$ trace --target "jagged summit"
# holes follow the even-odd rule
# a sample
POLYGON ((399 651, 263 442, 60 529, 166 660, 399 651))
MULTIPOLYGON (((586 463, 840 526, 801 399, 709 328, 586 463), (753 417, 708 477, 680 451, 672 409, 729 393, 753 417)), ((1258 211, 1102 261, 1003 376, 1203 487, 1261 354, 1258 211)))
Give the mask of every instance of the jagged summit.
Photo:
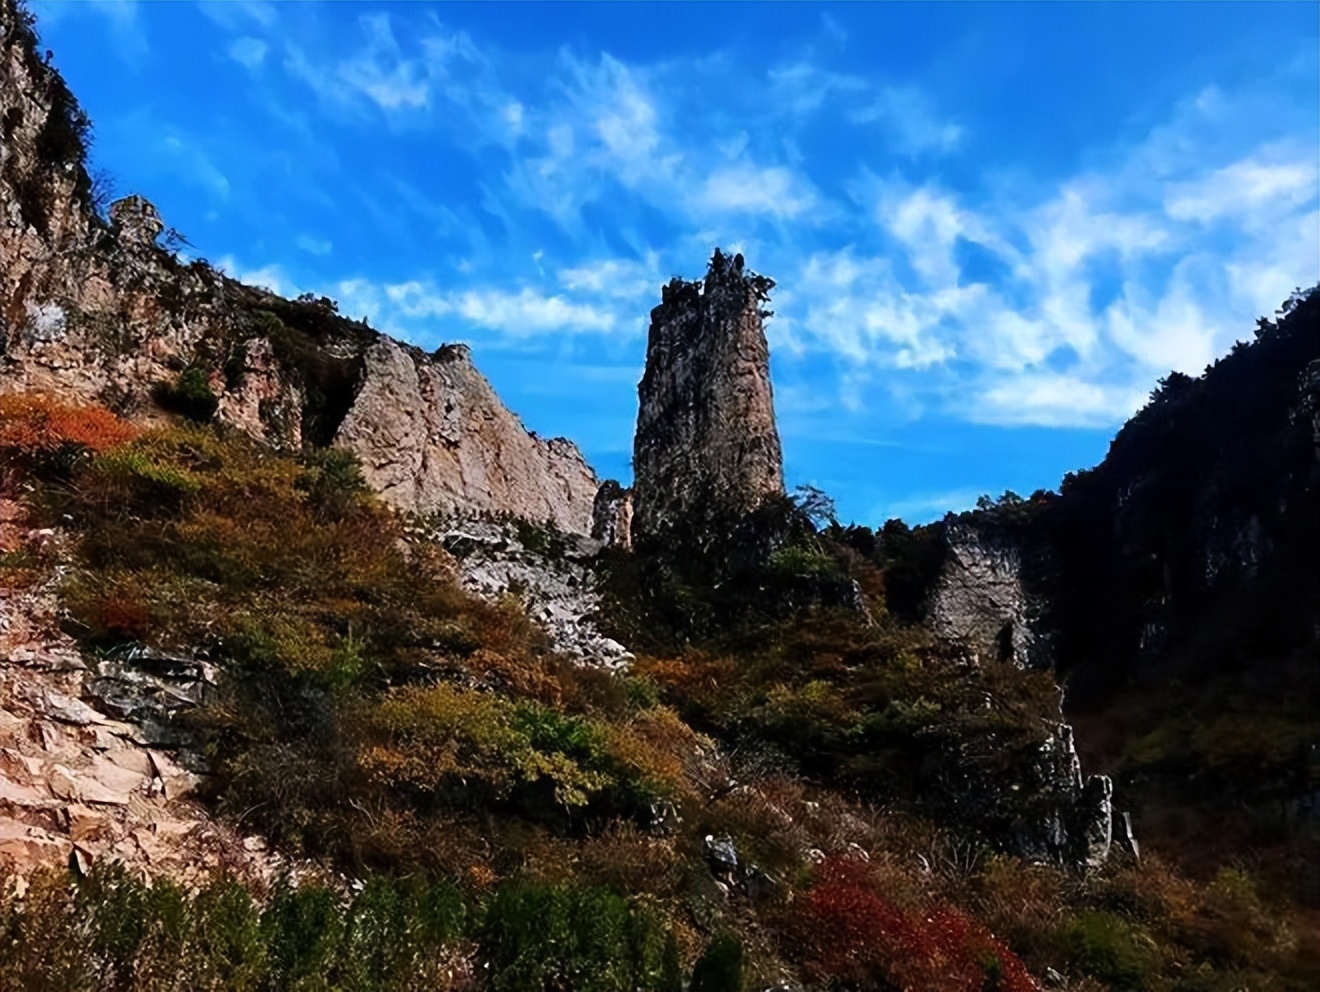
POLYGON ((774 416, 768 347, 762 324, 773 280, 746 269, 742 255, 728 256, 716 248, 703 280, 672 279, 662 290, 662 303, 652 310, 645 372, 639 387, 639 409, 634 448, 634 513, 631 530, 635 541, 657 539, 693 513, 716 511, 737 515, 750 513, 769 497, 784 493, 781 447, 774 416))

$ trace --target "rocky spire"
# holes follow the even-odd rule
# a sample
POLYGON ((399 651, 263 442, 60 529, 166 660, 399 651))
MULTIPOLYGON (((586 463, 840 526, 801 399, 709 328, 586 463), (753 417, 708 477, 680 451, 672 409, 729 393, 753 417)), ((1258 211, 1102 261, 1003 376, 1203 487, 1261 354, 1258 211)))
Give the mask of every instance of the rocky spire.
POLYGON ((676 278, 663 287, 661 304, 652 310, 645 372, 639 387, 639 412, 634 445, 634 513, 631 530, 636 543, 662 537, 677 525, 716 515, 746 515, 770 497, 784 493, 781 446, 774 417, 767 342, 762 325, 773 280, 746 270, 741 254, 729 257, 716 248, 704 281, 687 281, 676 278))

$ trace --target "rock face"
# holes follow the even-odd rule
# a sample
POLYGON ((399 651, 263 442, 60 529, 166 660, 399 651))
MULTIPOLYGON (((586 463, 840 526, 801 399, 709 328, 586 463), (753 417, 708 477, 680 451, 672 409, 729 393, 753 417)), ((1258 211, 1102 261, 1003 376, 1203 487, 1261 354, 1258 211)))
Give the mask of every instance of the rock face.
POLYGON ((1038 609, 1024 589, 1021 572, 1020 551, 1010 543, 985 538, 971 527, 955 526, 946 531, 947 554, 927 608, 930 626, 939 637, 962 646, 976 662, 1010 662, 1020 667, 1048 667, 1050 662, 1042 634, 1038 630, 1038 609))
POLYGON ((1038 794, 1048 808, 1039 821, 1026 825, 1017 839, 1018 848, 1025 855, 1079 866, 1098 867, 1108 859, 1112 842, 1114 810, 1112 805, 1113 783, 1107 775, 1082 776, 1080 760, 1075 747, 1073 728, 1068 723, 1058 723, 1041 749, 1036 768, 1038 794))
POLYGON ((568 533, 589 534, 598 482, 575 445, 563 439, 544 440, 526 431, 514 415, 506 409, 473 363, 468 348, 455 344, 428 356, 383 336, 365 352, 361 385, 334 441, 359 455, 366 480, 386 501, 401 508, 421 512, 476 510, 506 513, 539 523, 548 521, 568 533))
POLYGON ((112 204, 105 219, 93 209, 94 190, 84 165, 86 120, 57 72, 38 58, 34 34, 9 0, 0 0, 0 378, 0 391, 47 390, 67 399, 101 403, 140 422, 162 417, 154 393, 189 368, 202 370, 218 402, 218 418, 265 442, 286 448, 336 443, 360 455, 368 482, 399 509, 422 512, 457 510, 510 514, 588 535, 598 482, 576 447, 563 439, 544 440, 528 432, 499 399, 460 345, 428 355, 338 315, 330 300, 288 300, 236 282, 202 262, 184 265, 159 242, 166 226, 148 200, 134 195, 112 204))
POLYGON ((602 545, 592 538, 546 529, 470 517, 445 522, 434 520, 413 530, 412 538, 441 545, 455 559, 458 583, 482 598, 494 601, 511 594, 519 597, 529 617, 546 632, 552 649, 582 664, 616 670, 627 666, 634 656, 620 643, 601 634, 594 620, 601 603, 592 561, 602 545))
POLYGON ((774 417, 767 342, 763 331, 764 307, 774 281, 746 270, 741 255, 728 258, 717 249, 703 281, 672 280, 662 290, 662 303, 652 311, 645 372, 639 387, 639 411, 634 446, 634 510, 632 532, 634 543, 660 539, 680 523, 699 514, 747 515, 770 497, 784 494, 781 448, 774 417))
POLYGON ((631 529, 633 517, 633 499, 632 490, 623 488, 615 480, 606 480, 598 490, 593 507, 591 536, 608 546, 626 549, 631 549, 631 529))
MULTIPOLYGON (((175 717, 198 703, 211 684, 206 663, 141 653, 115 659, 84 657, 59 624, 58 570, 51 569, 33 583, 10 584, 0 577, 0 869, 22 874, 39 865, 71 865, 82 871, 104 857, 125 863, 131 870, 170 875, 184 881, 201 880, 222 865, 241 876, 270 882, 288 863, 265 852, 265 843, 217 823, 188 798, 198 782, 187 753, 177 747, 181 737, 175 717)), ((32 529, 20 504, 0 497, 0 552, 57 553, 67 538, 56 531, 32 529)))

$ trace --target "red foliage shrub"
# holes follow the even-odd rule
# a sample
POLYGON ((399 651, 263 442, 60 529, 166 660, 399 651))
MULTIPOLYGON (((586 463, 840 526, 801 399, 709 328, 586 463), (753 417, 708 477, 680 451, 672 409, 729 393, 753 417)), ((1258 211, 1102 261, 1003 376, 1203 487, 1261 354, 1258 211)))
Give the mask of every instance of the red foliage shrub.
POLYGON ((0 460, 9 472, 29 471, 44 462, 87 451, 98 452, 131 440, 137 433, 134 428, 103 408, 68 406, 42 394, 17 393, 0 396, 0 460))
POLYGON ((867 863, 849 858, 831 858, 818 869, 816 881, 803 900, 802 908, 793 928, 801 945, 805 975, 814 982, 832 980, 846 987, 887 989, 896 992, 1035 992, 1039 988, 1016 955, 986 929, 952 907, 940 907, 919 920, 911 918, 871 889, 867 863))

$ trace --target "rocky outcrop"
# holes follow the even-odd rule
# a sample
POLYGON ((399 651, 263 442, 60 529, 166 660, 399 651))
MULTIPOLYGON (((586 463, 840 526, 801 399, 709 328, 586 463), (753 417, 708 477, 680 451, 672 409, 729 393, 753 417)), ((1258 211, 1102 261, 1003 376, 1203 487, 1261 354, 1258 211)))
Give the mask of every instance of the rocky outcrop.
POLYGON ((1056 724, 1041 748, 1034 772, 1036 793, 1044 813, 1037 819, 1022 826, 1015 841, 1018 850, 1026 856, 1084 867, 1098 868, 1109 858, 1113 835, 1112 779, 1104 775, 1083 776, 1071 724, 1056 724))
POLYGON ((615 480, 606 480, 599 488, 593 506, 591 536, 608 546, 626 550, 631 548, 631 528, 633 516, 632 490, 623 488, 615 480))
POLYGON ((1020 667, 1048 667, 1050 663, 1043 634, 1039 630, 1039 608, 1023 587, 1020 550, 1007 541, 985 538, 973 528, 953 525, 943 533, 947 548, 943 565, 930 596, 927 619, 933 631, 944 640, 960 645, 975 662, 1009 662, 1020 667))
POLYGON ((69 399, 98 402, 141 422, 162 417, 155 395, 187 369, 201 369, 217 402, 217 417, 267 443, 288 448, 335 443, 360 456, 368 482, 399 509, 424 513, 455 510, 511 514, 584 536, 590 532, 598 481, 577 448, 567 440, 537 438, 502 404, 463 346, 449 346, 429 355, 339 316, 331 300, 289 300, 232 281, 203 262, 184 265, 159 242, 167 227, 151 203, 137 195, 118 200, 103 219, 93 208, 94 190, 84 164, 87 122, 56 71, 37 56, 35 36, 21 14, 6 0, 0 3, 0 370, 0 391, 47 390, 69 399))
MULTIPOLYGON (((16 584, 0 578, 0 870, 23 875, 39 865, 70 865, 83 872, 103 857, 124 863, 132 869, 193 882, 221 869, 268 883, 289 864, 268 852, 260 837, 245 837, 215 821, 189 798, 198 781, 186 752, 177 748, 180 738, 175 716, 196 705, 211 682, 204 663, 129 652, 118 658, 84 657, 70 637, 59 629, 58 573, 52 568, 36 578, 16 584)), ((57 531, 32 530, 20 505, 0 497, 0 553, 26 553, 34 562, 63 556, 64 537, 57 531)))
POLYGON ((662 303, 652 310, 645 372, 639 387, 639 411, 634 446, 634 512, 631 531, 635 542, 660 540, 677 526, 702 518, 746 516, 771 497, 784 494, 781 447, 774 416, 767 341, 763 330, 764 308, 774 281, 745 269, 741 254, 729 259, 717 249, 703 281, 672 280, 662 290, 662 303))
POLYGON ((594 621, 602 604, 593 562, 602 544, 591 538, 516 522, 471 517, 447 520, 435 519, 412 529, 412 539, 439 544, 454 558, 458 582, 469 591, 492 602, 513 594, 518 597, 531 620, 547 634, 551 649, 582 664, 610 669, 622 669, 634 658, 624 645, 602 634, 594 621))
POLYGON ((484 511, 506 513, 576 534, 589 534, 598 482, 575 445, 563 439, 544 440, 526 431, 471 362, 470 350, 460 345, 449 346, 430 356, 382 336, 364 353, 361 385, 334 441, 359 455, 367 482, 390 504, 416 512, 484 511))

